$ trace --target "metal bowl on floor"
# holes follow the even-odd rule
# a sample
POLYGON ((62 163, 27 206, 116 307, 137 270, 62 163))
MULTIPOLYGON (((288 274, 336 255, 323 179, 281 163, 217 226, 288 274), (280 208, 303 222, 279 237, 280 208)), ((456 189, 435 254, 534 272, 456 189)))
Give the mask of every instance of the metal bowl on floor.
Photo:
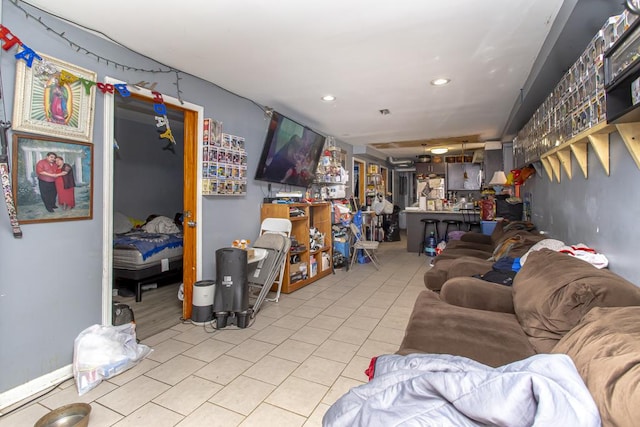
POLYGON ((84 403, 73 403, 53 410, 38 420, 34 425, 34 427, 87 427, 91 410, 91 405, 84 403))

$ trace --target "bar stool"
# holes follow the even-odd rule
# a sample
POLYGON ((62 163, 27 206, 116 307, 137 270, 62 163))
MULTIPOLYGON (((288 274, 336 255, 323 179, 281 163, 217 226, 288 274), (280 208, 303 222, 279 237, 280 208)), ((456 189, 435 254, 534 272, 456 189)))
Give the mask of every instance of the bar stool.
POLYGON ((439 242, 439 234, 438 225, 441 221, 437 219, 432 219, 424 218, 420 220, 424 225, 423 234, 423 238, 421 242, 420 241, 420 246, 418 252, 419 257, 424 250, 424 246, 427 236, 428 228, 430 225, 433 226, 433 230, 436 237, 436 243, 439 242))
POLYGON ((448 237, 449 227, 451 226, 455 226, 459 232, 462 222, 461 220, 447 219, 443 220, 443 221, 446 225, 444 236, 444 240, 448 241, 448 237))
POLYGON ((463 208, 461 210, 463 217, 463 224, 467 231, 471 231, 473 228, 477 228, 479 232, 481 232, 480 209, 478 208, 463 208))

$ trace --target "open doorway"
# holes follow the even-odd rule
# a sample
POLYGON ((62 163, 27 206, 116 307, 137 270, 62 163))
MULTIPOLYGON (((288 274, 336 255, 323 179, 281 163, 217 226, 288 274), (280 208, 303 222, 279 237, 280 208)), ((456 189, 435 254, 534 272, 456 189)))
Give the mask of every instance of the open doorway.
MULTIPOLYGON (((103 263, 103 324, 112 324, 112 302, 119 298, 113 295, 113 284, 117 276, 113 260, 114 252, 113 244, 116 219, 114 212, 123 213, 126 218, 132 217, 134 221, 147 221, 150 215, 160 215, 171 220, 181 220, 183 245, 181 262, 168 259, 157 264, 161 273, 175 273, 170 277, 158 276, 163 280, 174 281, 173 287, 167 288, 162 282, 151 279, 144 284, 148 292, 135 299, 141 299, 138 311, 134 310, 139 330, 143 328, 140 317, 153 305, 152 292, 167 293, 163 299, 173 305, 173 313, 182 313, 169 320, 174 325, 182 319, 190 319, 193 284, 201 275, 200 260, 201 236, 196 223, 202 211, 199 201, 201 167, 198 155, 202 137, 203 108, 167 96, 163 96, 172 132, 176 140, 176 146, 168 146, 168 139, 159 138, 156 126, 153 94, 147 89, 133 88, 134 95, 126 100, 127 105, 115 105, 117 100, 105 96, 105 141, 113 141, 113 145, 105 144, 104 156, 105 160, 103 203, 104 226, 103 263), (122 124, 122 115, 138 116, 126 120, 140 123, 146 130, 142 132, 136 129, 137 124, 122 124), (133 180, 137 189, 133 195, 122 193, 122 186, 134 187, 133 180), (183 283, 182 302, 178 297, 179 283, 183 283), (156 185, 160 173, 164 184, 156 185), (144 138, 147 143, 134 148, 144 138), (119 163, 123 156, 129 164, 119 163), (139 161, 138 167, 132 164, 135 158, 139 161), (155 160, 144 162, 145 156, 155 160), (169 197, 168 187, 174 189, 169 197), (152 181, 148 176, 157 176, 152 181), (145 206, 150 198, 153 202, 145 206), (154 172, 152 168, 163 169, 154 172), (134 212, 120 212, 127 209, 134 212), (139 141, 128 142, 131 138, 139 141)), ((137 283, 125 287, 137 292, 137 283)), ((159 323, 158 315, 149 321, 159 323)), ((109 83, 120 83, 111 78, 109 83)))
POLYGON ((392 185, 390 179, 389 173, 389 169, 383 166, 380 166, 380 172, 382 179, 382 187, 384 190, 384 196, 387 197, 392 194, 392 185))
POLYGON ((356 199, 360 201, 360 205, 365 205, 365 162, 359 159, 353 158, 353 194, 356 199))
POLYGON ((138 339, 145 339, 177 324, 182 316, 183 248, 184 150, 184 111, 168 107, 167 114, 175 143, 159 138, 155 123, 153 103, 149 100, 132 97, 116 97, 114 107, 113 196, 113 297, 113 302, 126 304, 134 310, 138 339))

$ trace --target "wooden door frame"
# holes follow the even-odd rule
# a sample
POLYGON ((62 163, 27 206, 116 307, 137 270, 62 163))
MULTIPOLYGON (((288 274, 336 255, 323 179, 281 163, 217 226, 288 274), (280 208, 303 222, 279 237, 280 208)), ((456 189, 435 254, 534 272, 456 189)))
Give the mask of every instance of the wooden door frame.
POLYGON ((380 165, 380 172, 384 181, 384 195, 385 199, 387 197, 387 193, 391 191, 390 189, 389 174, 389 169, 385 166, 380 165))
MULTIPOLYGON (((184 192, 183 209, 192 211, 190 221, 195 221, 196 227, 184 226, 183 277, 184 288, 183 319, 191 318, 193 285, 202 275, 202 234, 199 225, 202 209, 200 194, 202 182, 200 178, 202 174, 201 149, 203 137, 203 127, 204 107, 183 101, 163 94, 163 101, 167 105, 184 111, 184 192)), ((113 183, 114 155, 112 142, 114 138, 114 96, 104 95, 103 134, 103 155, 104 161, 103 178, 103 253, 102 292, 102 324, 109 326, 112 322, 113 248, 113 183)), ((137 98, 153 100, 152 91, 128 84, 128 88, 137 98)), ((105 82, 113 84, 125 82, 106 76, 105 82)), ((154 123, 153 117, 150 116, 150 123, 154 123)))
MULTIPOLYGON (((358 174, 358 186, 359 200, 360 206, 364 206, 366 200, 365 191, 366 165, 366 161, 355 157, 352 157, 352 172, 354 185, 355 185, 355 165, 357 162, 360 166, 358 174)), ((355 194, 355 187, 354 187, 353 194, 355 194)))

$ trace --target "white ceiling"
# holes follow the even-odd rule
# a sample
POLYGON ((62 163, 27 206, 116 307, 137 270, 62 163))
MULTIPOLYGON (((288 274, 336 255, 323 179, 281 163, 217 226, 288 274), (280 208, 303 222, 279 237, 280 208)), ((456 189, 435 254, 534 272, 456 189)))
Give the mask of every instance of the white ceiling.
MULTIPOLYGON (((520 104, 521 91, 532 78, 532 70, 556 18, 579 3, 603 3, 603 0, 565 0, 564 10, 562 0, 400 0, 396 1, 364 0, 193 0, 178 2, 166 0, 69 0, 53 2, 49 0, 28 0, 29 4, 100 32, 128 47, 162 63, 212 82, 227 90, 274 109, 318 131, 353 145, 388 143, 383 151, 386 155, 405 158, 425 152, 422 144, 437 145, 440 138, 451 138, 455 141, 499 140, 508 134, 509 121, 520 104), (431 86, 430 80, 440 77, 450 78, 452 83, 443 87, 431 86), (325 93, 335 95, 338 99, 331 104, 320 100, 325 93), (381 115, 381 109, 388 109, 391 114, 381 115)), ((596 17, 597 29, 604 21, 604 17, 596 17)))

